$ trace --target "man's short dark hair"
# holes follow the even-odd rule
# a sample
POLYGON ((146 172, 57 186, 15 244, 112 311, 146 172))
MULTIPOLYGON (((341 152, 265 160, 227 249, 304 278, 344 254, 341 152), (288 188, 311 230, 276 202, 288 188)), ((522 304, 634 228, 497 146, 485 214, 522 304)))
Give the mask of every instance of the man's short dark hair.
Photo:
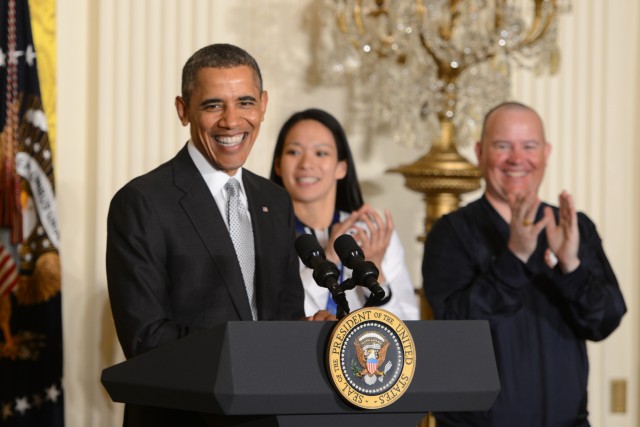
POLYGON ((246 51, 236 46, 228 44, 212 44, 202 48, 197 51, 188 59, 183 68, 181 89, 183 98, 187 104, 194 89, 198 71, 203 68, 233 68, 241 66, 248 66, 253 70, 255 79, 257 83, 259 91, 263 92, 262 77, 259 67, 255 59, 246 51))

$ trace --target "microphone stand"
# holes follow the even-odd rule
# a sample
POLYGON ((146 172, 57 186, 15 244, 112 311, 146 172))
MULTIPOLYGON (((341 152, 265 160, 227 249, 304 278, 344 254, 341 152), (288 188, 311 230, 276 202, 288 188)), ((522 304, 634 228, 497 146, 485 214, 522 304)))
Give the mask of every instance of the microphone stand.
MULTIPOLYGON (((351 290, 357 286, 355 282, 350 278, 348 278, 343 281, 340 285, 340 286, 345 292, 349 290, 351 290)), ((349 314, 350 310, 349 311, 348 305, 346 311, 343 309, 342 305, 337 302, 336 301, 337 307, 337 309, 336 316, 339 320, 348 314, 349 314)))

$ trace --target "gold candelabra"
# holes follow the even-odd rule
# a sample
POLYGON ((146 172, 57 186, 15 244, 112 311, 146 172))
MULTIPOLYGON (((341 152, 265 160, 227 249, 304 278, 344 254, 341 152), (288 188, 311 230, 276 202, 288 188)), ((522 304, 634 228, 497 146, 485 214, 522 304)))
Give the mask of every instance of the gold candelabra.
POLYGON ((424 232, 418 239, 423 240, 435 219, 458 208, 462 194, 480 188, 480 171, 459 153, 457 147, 468 145, 475 140, 484 114, 490 107, 509 98, 511 69, 513 65, 529 68, 539 73, 558 70, 559 52, 556 41, 558 15, 570 8, 568 0, 326 0, 333 24, 329 25, 333 42, 324 59, 324 75, 333 78, 333 82, 349 81, 352 89, 356 87, 370 117, 368 122, 378 125, 394 123, 394 139, 405 145, 429 149, 426 154, 413 163, 388 170, 403 174, 408 188, 424 194, 426 209, 424 232))

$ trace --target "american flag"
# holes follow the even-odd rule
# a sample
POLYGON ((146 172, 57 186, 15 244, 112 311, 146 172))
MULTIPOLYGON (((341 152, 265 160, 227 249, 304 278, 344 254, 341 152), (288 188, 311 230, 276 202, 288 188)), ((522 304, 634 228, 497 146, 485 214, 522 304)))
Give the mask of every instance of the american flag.
POLYGON ((11 255, 0 242, 0 298, 6 295, 18 284, 18 272, 14 261, 11 255))
POLYGON ((58 254, 59 238, 55 205, 55 186, 53 170, 53 158, 45 113, 42 103, 38 73, 36 47, 33 38, 28 0, 0 0, 0 427, 25 426, 64 427, 64 394, 62 388, 62 344, 60 263, 58 254))

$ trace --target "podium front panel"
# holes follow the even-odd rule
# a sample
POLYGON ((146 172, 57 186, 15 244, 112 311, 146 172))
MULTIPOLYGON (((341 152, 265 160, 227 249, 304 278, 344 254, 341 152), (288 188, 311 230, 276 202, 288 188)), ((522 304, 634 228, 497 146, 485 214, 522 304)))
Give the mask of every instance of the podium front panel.
MULTIPOLYGON (((103 371, 102 381, 113 401, 228 415, 356 414, 371 412, 348 405, 333 388, 325 368, 325 348, 335 322, 273 321, 269 322, 228 322, 135 357, 103 371)), ((489 326, 486 321, 434 321, 406 321, 416 347, 416 368, 412 382, 403 396, 395 403, 374 411, 378 413, 423 413, 431 412, 489 410, 500 389, 489 326)))

